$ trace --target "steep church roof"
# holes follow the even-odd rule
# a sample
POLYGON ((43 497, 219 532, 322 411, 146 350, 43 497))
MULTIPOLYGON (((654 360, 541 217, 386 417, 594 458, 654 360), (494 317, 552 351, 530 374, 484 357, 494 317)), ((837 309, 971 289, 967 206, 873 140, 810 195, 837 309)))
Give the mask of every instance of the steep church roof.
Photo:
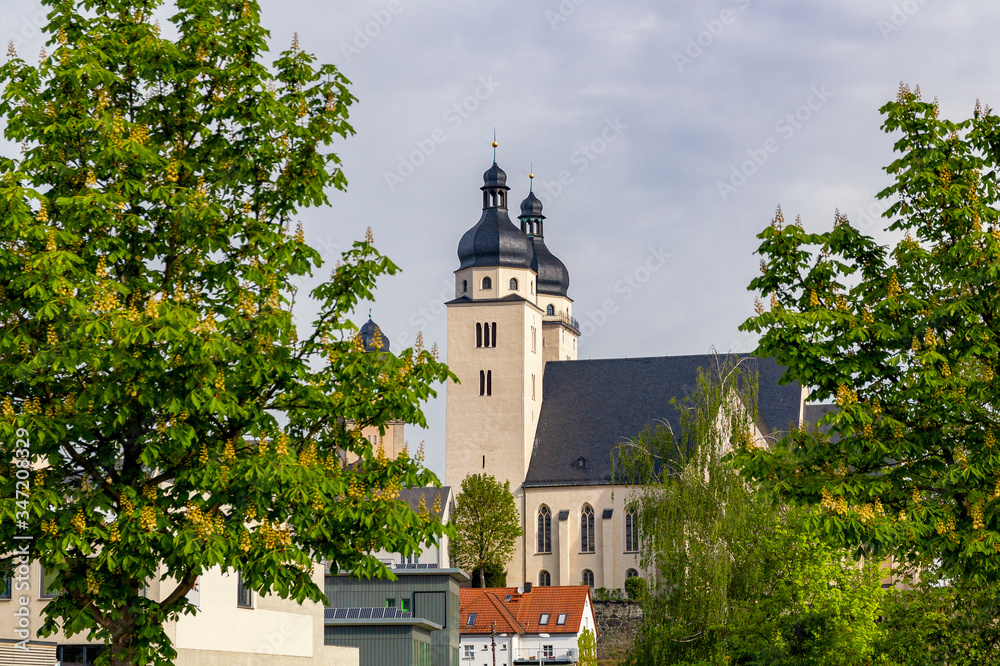
MULTIPOLYGON (((636 435, 649 425, 666 420, 675 433, 680 433, 679 414, 668 402, 673 398, 680 400, 694 393, 699 368, 717 368, 720 357, 715 355, 596 360, 552 361, 546 364, 543 379, 543 399, 525 486, 606 485, 612 482, 611 453, 618 444, 636 435)), ((759 375, 758 415, 761 428, 769 432, 787 430, 790 424, 799 425, 801 392, 798 383, 778 384, 785 369, 772 359, 757 359, 741 354, 753 362, 759 375)))

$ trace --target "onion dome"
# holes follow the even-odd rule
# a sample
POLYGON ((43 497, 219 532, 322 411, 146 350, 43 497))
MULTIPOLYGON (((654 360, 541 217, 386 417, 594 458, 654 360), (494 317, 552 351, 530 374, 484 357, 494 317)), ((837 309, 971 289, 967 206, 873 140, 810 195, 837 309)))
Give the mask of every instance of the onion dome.
POLYGON ((389 340, 383 335, 379 326, 370 318, 362 327, 358 335, 361 339, 366 353, 376 351, 385 352, 389 352, 390 348, 389 340))
POLYGON ((522 232, 532 243, 532 257, 530 268, 536 272, 537 278, 537 293, 542 294, 567 296, 569 284, 569 275, 566 266, 546 247, 543 236, 543 221, 545 217, 542 213, 542 202, 534 195, 532 190, 520 206, 521 212, 519 217, 522 232))
POLYGON ((530 242, 508 217, 506 176, 505 172, 494 162, 490 169, 484 173, 483 200, 483 213, 478 223, 464 234, 459 244, 458 251, 461 269, 473 267, 494 267, 499 266, 525 268, 530 268, 532 251, 530 242))

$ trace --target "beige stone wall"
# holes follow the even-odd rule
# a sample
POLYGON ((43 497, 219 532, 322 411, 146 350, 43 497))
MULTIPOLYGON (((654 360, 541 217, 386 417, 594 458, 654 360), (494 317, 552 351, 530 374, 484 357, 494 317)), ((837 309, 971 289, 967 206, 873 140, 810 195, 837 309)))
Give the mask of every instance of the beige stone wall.
POLYGON ((593 571, 595 587, 623 588, 627 569, 634 568, 643 576, 647 577, 640 566, 638 553, 625 552, 625 508, 630 493, 626 488, 601 485, 525 489, 527 526, 526 535, 526 580, 538 585, 540 571, 545 570, 550 573, 552 585, 581 585, 584 568, 593 571), (552 553, 537 553, 537 518, 539 510, 544 503, 550 509, 552 516, 552 553), (595 553, 581 552, 581 512, 587 503, 593 508, 595 515, 595 553), (569 510, 567 521, 560 521, 558 517, 561 510, 569 510), (611 519, 602 519, 604 509, 614 509, 611 519))

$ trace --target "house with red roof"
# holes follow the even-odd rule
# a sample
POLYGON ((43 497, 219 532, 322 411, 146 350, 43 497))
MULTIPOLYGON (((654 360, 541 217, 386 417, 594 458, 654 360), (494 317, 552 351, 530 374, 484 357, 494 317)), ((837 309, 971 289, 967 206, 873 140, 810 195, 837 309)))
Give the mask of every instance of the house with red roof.
POLYGON ((579 637, 584 628, 597 633, 589 586, 533 587, 529 584, 521 588, 460 588, 460 662, 462 666, 506 666, 530 664, 576 664, 579 659, 579 637))

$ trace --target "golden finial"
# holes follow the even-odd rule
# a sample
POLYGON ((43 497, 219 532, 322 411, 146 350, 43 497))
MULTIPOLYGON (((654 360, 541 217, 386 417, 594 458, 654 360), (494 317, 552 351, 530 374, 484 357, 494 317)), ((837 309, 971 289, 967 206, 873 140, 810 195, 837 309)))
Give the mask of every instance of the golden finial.
POLYGON ((533 190, 533 181, 534 177, 533 168, 533 162, 532 164, 529 173, 529 193, 534 191, 533 190))
POLYGON ((496 149, 498 145, 498 143, 496 139, 496 130, 494 127, 494 135, 493 139, 492 146, 494 150, 494 164, 496 164, 496 149))

